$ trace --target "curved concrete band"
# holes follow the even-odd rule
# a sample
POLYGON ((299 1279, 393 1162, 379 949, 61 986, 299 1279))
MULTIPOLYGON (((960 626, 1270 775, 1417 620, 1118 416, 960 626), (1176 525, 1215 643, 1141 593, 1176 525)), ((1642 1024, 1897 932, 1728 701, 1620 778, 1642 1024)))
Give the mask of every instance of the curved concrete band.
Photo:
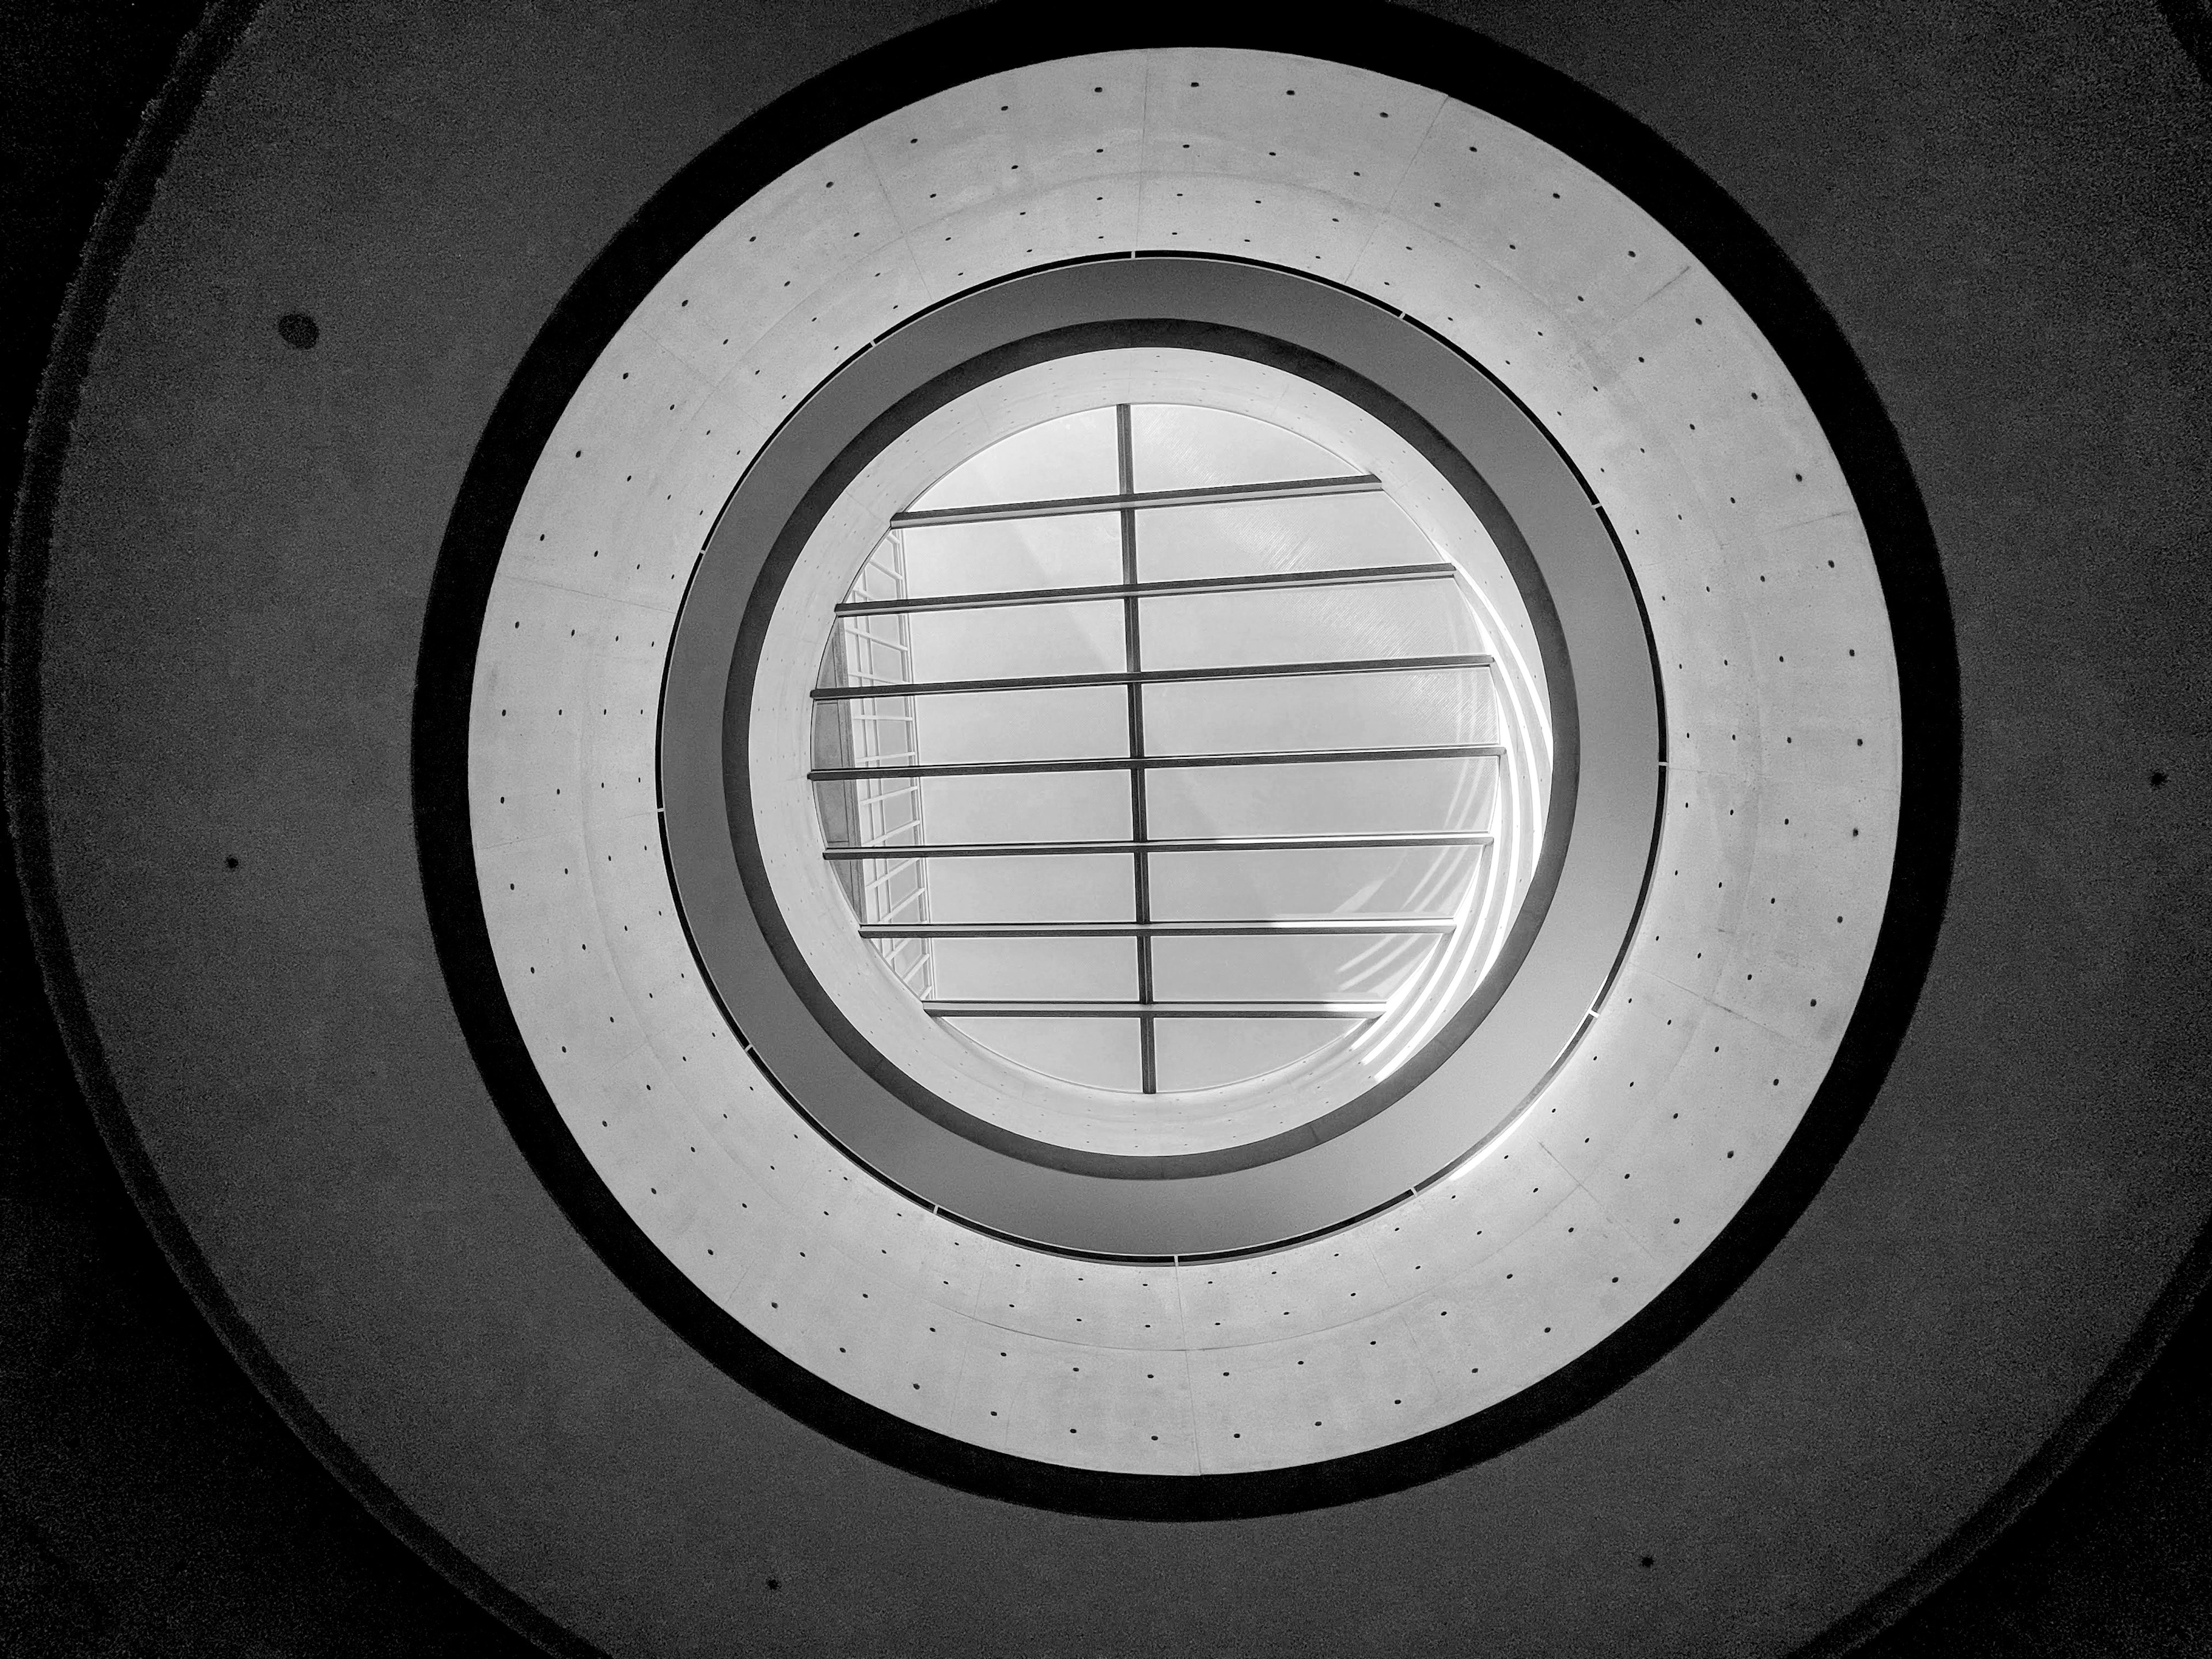
POLYGON ((941 1210, 1011 1237, 1088 1254, 1149 1258, 1222 1254, 1307 1236, 1374 1211, 1441 1174, 1534 1096, 1600 1002, 1634 921, 1651 854, 1661 744, 1657 684, 1637 595, 1607 527, 1569 466, 1534 422, 1475 367, 1434 337, 1365 299, 1291 273, 1223 260, 1151 257, 1103 260, 1018 277, 936 307, 858 354, 795 412, 755 460, 719 518, 678 621, 664 686, 659 751, 665 844, 696 951, 744 1040, 804 1113, 851 1155, 941 1210), (1075 1152, 995 1127, 908 1082, 854 1032, 812 979, 777 913, 753 822, 746 744, 759 643, 785 574, 818 519, 874 453, 933 407, 1015 367, 1073 351, 1174 339, 1234 354, 1268 356, 1389 416, 1462 491, 1506 556, 1539 630, 1559 745, 1546 847, 1536 884, 1499 963, 1440 1036, 1391 1082, 1295 1131, 1221 1152, 1142 1158, 1075 1152))
MULTIPOLYGON (((1832 1161, 1911 993, 1914 927, 1887 899, 1946 834, 1943 815, 1901 811, 1901 749, 1943 714, 1899 702, 1891 573, 1919 574, 1909 532, 1876 551, 1840 439, 1735 295, 1637 200, 1533 132, 1414 82, 1341 64, 1232 49, 1051 57, 919 99, 904 79, 886 107, 747 192, 719 163, 689 170, 653 198, 641 223, 721 210, 656 263, 630 238, 601 265, 634 285, 626 298, 587 276, 561 315, 605 333, 584 361, 534 350, 477 453, 529 465, 519 494, 456 511, 422 653, 421 818, 432 910, 463 1021, 487 1054, 519 1031, 527 1057, 486 1067, 504 1115, 595 1249, 703 1352, 842 1437, 976 1489, 1102 1514, 1246 1515, 1377 1491, 1511 1444, 1643 1365, 1768 1247, 1832 1161), (670 887, 652 748, 669 628, 737 469, 850 356, 981 281, 1166 245, 1330 274, 1448 337, 1561 430, 1647 592, 1670 714, 1668 811, 1644 922, 1571 1063, 1452 1174, 1338 1232, 1262 1252, 1170 1261, 1074 1260, 967 1225, 878 1181, 797 1119, 704 984, 670 887), (466 808, 455 813, 439 744, 467 725, 466 808), (467 824, 469 885, 447 884, 456 823, 467 824), (471 968, 480 922, 497 982, 471 968)), ((755 803, 797 819, 785 848, 811 833, 797 791, 755 803)), ((750 726, 756 744, 790 732, 772 716, 750 726)))
MULTIPOLYGON (((1923 757, 1946 720, 1941 609, 1890 616, 1896 595, 1927 592, 1932 565, 1894 483, 1866 494, 1881 427, 1833 374, 1810 389, 1776 348, 1803 351, 1804 320, 1770 307, 1787 270, 1737 273, 1779 323, 1778 341, 1652 212, 1546 137, 1403 78, 1265 52, 1172 49, 1036 60, 915 100, 911 76, 894 76, 871 119, 760 181, 714 153, 669 185, 566 302, 487 430, 446 545, 421 659, 419 802, 430 908, 460 1013, 508 1126, 604 1261, 706 1356, 847 1443, 976 1490, 1104 1515, 1245 1516, 1377 1492, 1491 1455, 1588 1406, 1710 1312, 1787 1228, 1849 1138, 1909 1009, 1929 916, 1887 902, 1943 866, 1949 823, 1923 757), (1550 407, 1646 592, 1670 710, 1668 813, 1645 920, 1573 1063, 1453 1174, 1340 1232, 1267 1251, 1169 1263, 1071 1259, 968 1226, 883 1183, 799 1121, 702 981, 662 855, 652 746, 668 629, 736 469, 850 356, 982 280, 1091 260, 1117 243, 1127 253, 1177 245, 1346 281, 1444 333, 1535 410, 1550 407), (447 744, 467 726, 466 800, 447 744)), ((731 138, 747 157, 779 155, 771 122, 731 138)), ((804 796, 756 802, 798 819, 781 846, 806 842, 804 796)), ((789 728, 756 718, 752 740, 785 742, 789 728)), ((1678 204, 1681 179, 1644 188, 1678 204)))

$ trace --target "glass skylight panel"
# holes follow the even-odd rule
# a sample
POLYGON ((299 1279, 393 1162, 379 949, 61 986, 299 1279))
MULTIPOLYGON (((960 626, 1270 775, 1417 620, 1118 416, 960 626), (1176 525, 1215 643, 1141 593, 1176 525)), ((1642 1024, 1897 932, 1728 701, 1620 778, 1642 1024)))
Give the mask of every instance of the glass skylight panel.
POLYGON ((1114 409, 1109 407, 1072 415, 1036 425, 994 444, 955 469, 915 500, 910 511, 931 511, 980 505, 1112 495, 1119 489, 1114 409))
POLYGON ((945 917, 973 922, 1020 922, 1049 919, 1069 921, 1127 921, 1133 917, 1133 858, 1126 854, 1087 854, 1067 855, 1033 854, 1018 857, 950 858, 929 860, 932 890, 945 917))
POLYGON ((1498 741, 1495 711, 1487 696, 1471 696, 1462 674, 1448 672, 1377 675, 1350 698, 1340 677, 1157 685, 1146 689, 1146 738, 1155 753, 1190 753, 1212 749, 1258 750, 1275 744, 1286 724, 1310 747, 1349 749, 1498 741))
POLYGON ((1129 1001, 1136 994, 1133 956, 1124 940, 1091 938, 950 938, 933 940, 938 997, 961 1000, 1034 999, 1129 1001))
POLYGON ((1110 770, 1041 775, 990 773, 922 779, 918 796, 932 842, 975 843, 1062 842, 1125 839, 1131 835, 1129 790, 1126 775, 1110 770))
POLYGON ((1147 511, 1139 549, 1139 574, 1147 581, 1408 565, 1436 567, 1439 562, 1436 549, 1385 493, 1368 491, 1281 500, 1196 504, 1147 511))
POLYGON ((951 763, 1126 755, 1127 740, 1126 695, 1120 686, 1081 687, 946 695, 904 700, 915 707, 921 750, 933 761, 951 763))
POLYGON ((1488 830, 1496 791, 1478 775, 1489 766, 1448 758, 1437 760, 1352 762, 1322 767, 1287 763, 1163 770, 1149 780, 1149 816, 1153 835, 1164 838, 1208 836, 1254 836, 1314 834, 1345 835, 1404 830, 1488 830))
POLYGON ((1142 1052, 1136 1021, 1087 1018, 968 1018, 953 1023, 966 1038, 1023 1068, 1070 1082, 1120 1092, 1137 1093, 1142 1086, 1142 1052))
POLYGON ((1286 1068, 1343 1036, 1346 1026, 1340 1021, 1301 1019, 1195 1022, 1161 1022, 1155 1035, 1158 1085, 1162 1091, 1191 1091, 1231 1085, 1286 1068))
POLYGON ((1155 982, 1161 997, 1175 1000, 1202 1000, 1219 994, 1220 987, 1234 984, 1239 995, 1277 1000, 1325 1000, 1340 996, 1389 997, 1430 957, 1431 942, 1425 934, 1377 935, 1256 937, 1246 935, 1161 939, 1155 945, 1155 982))
MULTIPOLYGON (((1472 615, 1441 582, 1415 585, 1340 586, 1151 598, 1142 601, 1146 665, 1152 668, 1483 655, 1484 638, 1472 615)), ((1483 696, 1480 676, 1464 676, 1468 696, 1483 696)))
POLYGON ((1486 849, 1473 846, 1422 849, 1372 848, 1280 849, 1241 854, 1155 853, 1149 857, 1154 915, 1169 919, 1210 918, 1226 912, 1247 915, 1330 915, 1434 914, 1444 911, 1477 875, 1486 849))
POLYGON ((1231 411, 1188 404, 1133 405, 1130 419, 1134 489, 1140 493, 1328 477, 1354 471, 1326 449, 1281 428, 1231 411))
POLYGON ((903 550, 909 594, 922 596, 1115 584, 1120 580, 1121 555, 1118 516, 1109 512, 902 527, 890 532, 903 550))
POLYGON ((925 683, 984 678, 1075 675, 1121 670, 1123 661, 1123 619, 1118 602, 1032 606, 1011 612, 994 610, 925 611, 910 617, 914 679, 925 683))

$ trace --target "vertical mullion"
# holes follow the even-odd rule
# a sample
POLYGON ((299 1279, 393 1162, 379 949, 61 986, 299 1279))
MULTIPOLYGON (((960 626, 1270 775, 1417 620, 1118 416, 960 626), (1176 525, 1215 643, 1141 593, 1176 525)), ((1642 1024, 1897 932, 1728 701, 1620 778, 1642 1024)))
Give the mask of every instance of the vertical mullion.
MULTIPOLYGON (((1142 845, 1148 838, 1146 769, 1132 767, 1129 772, 1131 840, 1139 844, 1133 854, 1134 921, 1144 923, 1152 921, 1147 854, 1142 845)), ((1124 497, 1134 494, 1131 407, 1126 404, 1116 405, 1117 487, 1124 497)), ((1125 668, 1132 676, 1142 671, 1139 600, 1132 593, 1123 599, 1125 668)), ((1142 1091, 1148 1095, 1158 1092, 1155 1022, 1150 1015, 1139 1016, 1142 1091)), ((1128 751, 1133 758, 1146 754, 1142 686, 1133 682, 1126 688, 1128 751)), ((1135 509, 1125 507, 1119 513, 1123 585, 1134 586, 1138 580, 1135 509)), ((1135 939, 1138 1001, 1147 1006, 1155 1000, 1152 940, 1141 933, 1135 939)))

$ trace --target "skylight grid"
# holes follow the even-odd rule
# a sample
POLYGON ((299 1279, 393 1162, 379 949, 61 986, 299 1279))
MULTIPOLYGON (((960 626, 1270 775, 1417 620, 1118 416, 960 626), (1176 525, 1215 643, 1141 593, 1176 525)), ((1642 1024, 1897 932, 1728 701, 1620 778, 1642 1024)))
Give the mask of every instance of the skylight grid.
POLYGON ((1390 1021, 1431 982, 1496 862, 1502 738, 1490 639, 1449 561, 1396 507, 1379 479, 1280 427, 1227 410, 1122 404, 1030 428, 964 463, 895 519, 842 604, 813 694, 815 784, 828 860, 851 902, 860 933, 940 1025, 1014 1066, 1091 1087, 1166 1097, 1264 1077, 1390 1021), (908 868, 993 872, 951 908, 908 868), (1127 803, 1110 815, 1054 793, 1117 775, 1127 803), (980 817, 934 792, 987 783, 1013 793, 980 817), (1100 723, 1106 706, 1035 701, 1080 696, 1121 702, 1118 732, 1100 723), (1130 1048, 1094 1036, 1102 1022, 1131 1030, 1130 1048), (1094 876, 1126 884, 1122 902, 1108 901, 1094 876), (1021 826, 1073 823, 1036 839, 1021 826), (944 840, 924 834, 925 802, 944 840))

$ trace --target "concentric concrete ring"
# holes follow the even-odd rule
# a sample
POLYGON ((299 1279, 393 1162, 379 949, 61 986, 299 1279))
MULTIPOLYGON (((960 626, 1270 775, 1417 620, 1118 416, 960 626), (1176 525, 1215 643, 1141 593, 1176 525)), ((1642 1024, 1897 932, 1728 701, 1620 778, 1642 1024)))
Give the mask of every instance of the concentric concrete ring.
POLYGON ((1186 49, 1062 58, 951 87, 826 144, 736 207, 659 277, 575 386, 517 505, 482 610, 471 707, 470 816, 485 921, 508 1001, 565 1128, 632 1219, 726 1317, 817 1378, 928 1433, 1037 1464, 1188 1482, 1330 1463, 1441 1433, 1510 1401, 1607 1341, 1711 1247, 1790 1145, 1849 1025, 1886 912, 1897 832, 1903 729, 1882 582, 1847 483, 1802 390, 1729 292, 1635 201, 1529 133, 1413 83, 1305 58, 1186 49), (801 499, 835 499, 830 459, 936 374, 1059 324, 1159 314, 1267 330, 1357 371, 1402 357, 1382 384, 1411 395, 1502 500, 1557 604, 1577 705, 1578 805, 1554 902, 1499 1009, 1424 1085, 1342 1133, 1269 1164, 1133 1182, 1029 1163, 866 1092, 866 1072, 803 1059, 793 988, 709 948, 758 920, 726 848, 750 827, 723 791, 750 676, 731 657, 762 570, 793 556, 801 499), (1274 272, 1121 258, 994 288, 1019 271, 1160 246, 1262 262, 1274 272), (1437 378, 1471 359, 1551 429, 1573 470, 1480 377, 1437 378), (1370 345, 1309 272, 1355 290, 1370 345), (1668 714, 1662 750, 1651 710, 1655 662, 1668 714), (694 642, 661 695, 671 641, 694 642), (1654 785, 1667 790, 1652 865, 1654 785))
POLYGON ((726 508, 687 599, 659 727, 665 826, 694 945, 780 1085, 843 1147, 940 1209, 1034 1243, 1153 1260, 1249 1250, 1319 1233, 1389 1203, 1446 1171, 1526 1103, 1599 1001, 1619 963, 1650 862, 1659 725, 1640 612, 1613 546, 1570 470, 1526 418, 1476 370, 1396 316, 1291 274, 1216 261, 1123 258, 1058 268, 939 308, 872 349, 796 416, 726 508), (1313 1120, 1213 1150, 1142 1158, 1052 1146, 1002 1132, 933 1097, 867 1087, 883 1066, 846 1059, 820 1034, 836 1017, 780 945, 732 936, 778 925, 752 823, 768 810, 743 783, 757 635, 740 620, 778 599, 776 557, 757 565, 787 520, 793 543, 811 532, 793 514, 798 495, 819 502, 819 459, 776 464, 775 451, 823 427, 875 426, 884 395, 925 379, 942 395, 1005 359, 1057 351, 1168 316, 1222 350, 1266 351, 1395 406, 1508 544, 1543 616, 1553 702, 1565 739, 1553 781, 1553 836, 1510 950, 1435 1048, 1389 1080, 1313 1120), (1569 641, 1589 660, 1626 665, 1577 695, 1569 641), (1389 376, 1426 407, 1409 408, 1346 364, 1389 376), (927 1138, 908 1121, 915 1109, 949 1134, 927 1138), (952 375, 929 374, 951 350, 952 375), (742 867, 751 902, 733 886, 742 867))

